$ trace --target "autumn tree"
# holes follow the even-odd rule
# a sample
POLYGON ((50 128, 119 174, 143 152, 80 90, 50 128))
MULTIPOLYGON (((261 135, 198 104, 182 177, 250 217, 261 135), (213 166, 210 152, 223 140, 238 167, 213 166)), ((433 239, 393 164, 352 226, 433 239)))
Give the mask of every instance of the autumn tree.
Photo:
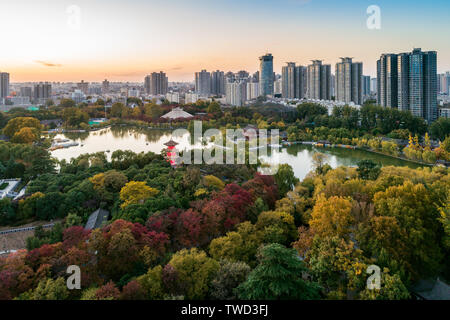
POLYGON ((251 266, 255 266, 255 259, 258 247, 262 244, 262 239, 263 235, 262 232, 257 230, 256 227, 249 222, 245 222, 237 226, 237 231, 228 232, 226 236, 212 240, 209 247, 209 252, 212 257, 217 260, 225 259, 233 262, 237 262, 239 261, 244 262, 251 266))
POLYGON ((249 266, 243 262, 236 262, 222 261, 221 266, 216 276, 211 283, 211 298, 219 300, 235 300, 238 298, 237 287, 247 279, 247 277, 251 270, 249 266))
POLYGON ((208 175, 204 177, 203 178, 203 184, 207 187, 217 190, 222 190, 225 186, 225 185, 222 180, 212 175, 208 175))
POLYGON ((184 249, 175 253, 169 263, 177 271, 179 279, 185 285, 185 295, 186 299, 204 299, 208 292, 210 283, 216 274, 220 267, 219 263, 214 259, 207 257, 206 252, 193 248, 189 250, 184 249))
POLYGON ((335 196, 328 199, 322 195, 317 199, 311 215, 310 226, 313 232, 321 236, 337 236, 348 239, 354 219, 352 215, 352 203, 347 199, 335 196))
POLYGON ((328 156, 322 153, 318 152, 316 153, 314 153, 312 160, 316 173, 321 174, 325 173, 326 170, 324 170, 326 167, 326 162, 328 158, 328 156))
POLYGON ((294 217, 286 212, 272 211, 268 211, 266 212, 262 212, 259 216, 256 224, 256 228, 262 232, 264 241, 266 243, 279 243, 284 245, 288 245, 297 238, 297 229, 294 222, 294 217))
POLYGON ((7 137, 12 138, 14 137, 16 133, 20 134, 16 137, 27 138, 33 132, 36 137, 40 137, 41 124, 39 120, 35 118, 31 117, 17 117, 9 120, 7 124, 3 130, 3 132, 7 137), (27 130, 20 132, 24 128, 28 128, 27 130))
POLYGON ((159 190, 149 187, 146 182, 136 181, 130 181, 121 189, 120 194, 120 198, 123 202, 120 208, 124 208, 131 204, 138 204, 138 203, 142 204, 148 199, 158 194, 159 190))
POLYGON ((414 280, 419 276, 434 274, 438 270, 442 255, 439 244, 439 240, 441 236, 441 227, 438 220, 440 216, 436 202, 439 198, 432 188, 427 188, 422 184, 414 184, 408 181, 402 185, 390 187, 384 191, 379 192, 374 196, 375 212, 377 217, 392 217, 390 223, 377 223, 377 218, 373 220, 371 231, 367 232, 367 237, 379 236, 376 242, 367 240, 372 253, 379 255, 384 248, 392 260, 396 260, 399 265, 397 268, 403 268, 414 280), (390 238, 399 240, 390 242, 385 241, 390 238))
POLYGON ((22 127, 19 131, 15 133, 11 141, 15 143, 24 143, 29 144, 38 140, 39 138, 38 131, 34 128, 26 127, 22 127))

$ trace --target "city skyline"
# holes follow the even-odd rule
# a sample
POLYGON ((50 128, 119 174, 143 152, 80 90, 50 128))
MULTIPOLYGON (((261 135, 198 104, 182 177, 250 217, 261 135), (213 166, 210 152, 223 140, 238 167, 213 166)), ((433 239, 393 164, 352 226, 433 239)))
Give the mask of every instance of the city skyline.
POLYGON ((42 0, 38 1, 18 0, 13 3, 0 3, 0 10, 7 13, 0 23, 1 30, 9 30, 6 45, 0 54, 0 70, 11 74, 10 82, 45 81, 78 82, 81 78, 89 82, 101 82, 106 78, 111 81, 142 81, 145 75, 163 70, 171 81, 193 81, 194 73, 204 69, 229 71, 248 70, 251 74, 259 69, 258 57, 270 52, 274 57, 274 70, 278 75, 287 60, 307 67, 312 59, 319 59, 333 66, 339 61, 339 57, 353 57, 364 64, 364 74, 376 77, 376 61, 383 52, 407 52, 415 47, 438 52, 438 74, 450 70, 450 43, 438 36, 450 26, 445 16, 450 8, 448 1, 436 1, 431 4, 418 1, 376 1, 381 10, 381 30, 371 30, 366 27, 367 9, 372 3, 368 1, 352 1, 309 0, 256 1, 252 0, 208 1, 154 0, 150 1, 132 0, 124 4, 117 1, 60 1, 42 0), (74 3, 81 11, 79 28, 72 28, 68 23, 69 15, 74 13, 74 3), (232 24, 225 21, 239 21, 232 24))

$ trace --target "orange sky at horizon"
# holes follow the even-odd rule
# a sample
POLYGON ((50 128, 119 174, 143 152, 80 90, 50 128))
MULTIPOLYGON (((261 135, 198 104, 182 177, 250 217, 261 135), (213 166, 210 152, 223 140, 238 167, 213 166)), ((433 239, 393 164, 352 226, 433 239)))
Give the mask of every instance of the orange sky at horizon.
POLYGON ((376 76, 376 62, 382 53, 394 53, 409 52, 415 47, 438 52, 438 73, 450 70, 450 43, 442 38, 448 25, 448 20, 443 19, 445 10, 437 10, 421 2, 413 6, 402 6, 386 0, 379 0, 382 11, 382 29, 370 30, 366 27, 367 5, 364 1, 356 3, 338 2, 329 0, 311 1, 228 0, 224 1, 199 0, 195 2, 184 0, 130 0, 126 2, 117 0, 77 0, 81 12, 79 29, 73 29, 68 22, 67 10, 73 4, 72 0, 16 0, 12 2, 0 2, 0 12, 7 12, 0 20, 0 29, 8 31, 8 37, 0 53, 0 71, 10 73, 10 82, 77 82, 84 80, 88 82, 117 81, 143 82, 144 77, 149 73, 163 71, 168 75, 169 81, 193 81, 195 72, 205 69, 237 72, 242 69, 252 73, 259 69, 258 57, 268 52, 274 55, 274 71, 279 74, 284 63, 290 61, 306 66, 313 60, 323 60, 325 64, 331 64, 333 73, 339 58, 349 56, 364 63, 364 75, 376 76))

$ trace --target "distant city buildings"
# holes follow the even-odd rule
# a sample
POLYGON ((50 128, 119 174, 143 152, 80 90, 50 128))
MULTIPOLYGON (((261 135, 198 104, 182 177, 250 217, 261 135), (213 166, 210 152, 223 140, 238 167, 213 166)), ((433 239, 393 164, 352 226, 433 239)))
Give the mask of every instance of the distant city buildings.
POLYGON ((446 94, 449 95, 450 93, 450 72, 446 72, 445 74, 439 74, 438 77, 438 92, 442 94, 446 94))
POLYGON ((52 86, 50 83, 46 82, 45 83, 41 82, 42 83, 35 84, 34 87, 34 93, 33 91, 34 99, 34 103, 41 104, 45 104, 48 99, 51 99, 52 93, 52 86))
POLYGON ((218 71, 213 71, 211 74, 211 83, 210 87, 211 91, 211 94, 218 96, 225 95, 225 83, 226 85, 225 79, 225 75, 223 71, 216 70, 218 71))
POLYGON ((140 91, 135 87, 128 89, 128 95, 126 96, 136 98, 140 96, 140 91))
POLYGON ((33 88, 31 87, 21 87, 19 92, 19 96, 22 97, 28 97, 30 101, 33 99, 33 88))
POLYGON ((90 94, 89 93, 89 84, 88 82, 84 82, 84 80, 81 80, 81 82, 77 84, 77 88, 86 95, 90 94))
POLYGON ((251 81, 247 83, 247 92, 246 97, 247 95, 247 100, 252 100, 257 99, 260 95, 259 82, 255 81, 252 79, 251 81))
POLYGON ((279 78, 277 78, 274 83, 274 90, 273 95, 277 95, 280 96, 282 95, 282 81, 281 77, 279 78))
POLYGON ((294 99, 296 98, 300 99, 305 97, 306 75, 306 68, 302 66, 298 66, 293 62, 288 62, 287 65, 282 68, 282 75, 281 79, 282 83, 282 98, 294 99))
POLYGON ((438 88, 437 65, 437 54, 435 51, 423 52, 419 47, 410 53, 392 54, 383 54, 377 62, 377 100, 378 104, 385 107, 396 108, 403 111, 410 111, 413 115, 424 118, 429 124, 438 118, 437 101, 438 88))
POLYGON ((370 96, 371 94, 371 77, 369 76, 363 76, 363 84, 362 88, 363 92, 363 97, 366 98, 370 96))
POLYGON ((144 88, 146 93, 150 95, 165 95, 168 91, 168 78, 165 73, 161 71, 160 73, 155 72, 151 73, 152 74, 146 76, 144 80, 144 88))
POLYGON ((180 96, 178 92, 168 92, 166 95, 166 99, 171 103, 180 103, 180 96))
POLYGON ((341 58, 341 62, 336 64, 335 75, 336 80, 335 81, 336 101, 348 103, 353 102, 358 105, 361 105, 363 102, 362 85, 363 67, 363 63, 359 62, 353 62, 353 58, 346 57, 345 58, 341 58))
POLYGON ((110 83, 106 78, 102 83, 102 93, 105 94, 109 93, 110 91, 110 83))
POLYGON ((370 86, 371 94, 376 94, 377 92, 377 83, 378 79, 377 78, 373 78, 372 77, 370 86))
POLYGON ((86 97, 84 93, 81 90, 77 89, 72 93, 71 98, 76 104, 78 104, 84 101, 86 97))
POLYGON ((260 79, 260 94, 263 96, 268 96, 269 94, 271 97, 274 93, 274 81, 273 62, 273 58, 272 54, 267 54, 259 58, 260 62, 260 71, 259 75, 260 79))
POLYGON ((226 85, 226 103, 233 106, 242 106, 244 105, 246 100, 247 100, 247 81, 243 79, 240 80, 228 81, 226 85))
POLYGON ((323 65, 321 60, 312 60, 313 64, 309 65, 307 68, 307 97, 310 99, 327 100, 331 100, 331 65, 323 65))
POLYGON ((188 104, 196 103, 200 98, 199 94, 195 93, 186 93, 185 96, 185 103, 188 104))
POLYGON ((0 72, 0 101, 9 96, 10 91, 10 74, 5 72, 0 72))
POLYGON ((207 70, 203 70, 200 72, 196 72, 195 75, 195 92, 201 95, 209 95, 211 92, 211 73, 206 71, 207 70))

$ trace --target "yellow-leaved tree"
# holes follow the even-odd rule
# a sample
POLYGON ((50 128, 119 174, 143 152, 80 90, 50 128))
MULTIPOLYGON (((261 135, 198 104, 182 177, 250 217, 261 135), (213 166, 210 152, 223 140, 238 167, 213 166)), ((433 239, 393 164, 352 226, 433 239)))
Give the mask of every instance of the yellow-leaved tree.
POLYGON ((120 194, 120 199, 124 202, 121 206, 121 208, 124 208, 131 204, 141 204, 145 202, 149 198, 153 197, 159 193, 159 190, 149 187, 146 182, 134 181, 130 181, 121 189, 120 194))

